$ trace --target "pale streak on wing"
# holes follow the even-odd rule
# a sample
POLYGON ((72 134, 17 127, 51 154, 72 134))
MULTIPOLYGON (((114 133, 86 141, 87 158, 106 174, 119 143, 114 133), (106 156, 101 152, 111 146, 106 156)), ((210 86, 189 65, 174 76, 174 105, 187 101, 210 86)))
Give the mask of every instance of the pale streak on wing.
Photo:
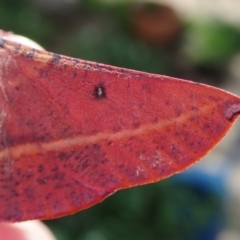
MULTIPOLYGON (((12 159, 16 159, 22 156, 31 156, 39 154, 45 154, 43 153, 62 151, 68 149, 70 149, 75 147, 84 146, 92 144, 105 140, 112 141, 119 140, 133 136, 142 136, 147 135, 152 132, 158 132, 166 127, 171 126, 173 121, 178 123, 178 124, 186 122, 191 116, 193 112, 192 111, 188 114, 184 114, 178 117, 171 120, 163 120, 153 124, 147 124, 143 125, 136 129, 130 129, 124 130, 114 133, 109 133, 105 132, 87 136, 82 135, 80 136, 41 143, 42 142, 20 144, 20 145, 9 147, 1 151, 0 152, 0 161, 10 156, 12 159)), ((209 105, 203 107, 199 110, 199 114, 203 114, 216 107, 217 103, 209 105)))

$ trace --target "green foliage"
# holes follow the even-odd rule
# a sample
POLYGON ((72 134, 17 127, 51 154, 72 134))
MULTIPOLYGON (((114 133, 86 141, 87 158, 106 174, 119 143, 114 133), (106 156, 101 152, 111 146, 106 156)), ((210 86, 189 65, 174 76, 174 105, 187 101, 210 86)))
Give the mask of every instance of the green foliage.
POLYGON ((51 35, 52 27, 51 23, 46 19, 30 4, 26 0, 20 1, 8 0, 10 1, 0 1, 0 27, 7 31, 13 31, 20 34, 24 36, 28 36, 37 41, 45 42, 43 40, 51 35))
POLYGON ((209 22, 191 22, 188 27, 188 32, 187 30, 186 36, 185 49, 188 56, 195 64, 213 65, 217 65, 225 63, 230 58, 240 49, 240 32, 235 28, 219 22, 213 21, 214 22, 207 21, 209 22))
POLYGON ((68 54, 80 58, 104 63, 122 67, 162 74, 170 74, 171 65, 167 55, 164 51, 158 50, 157 51, 151 47, 141 42, 137 42, 131 37, 127 36, 120 32, 112 31, 112 29, 100 31, 99 30, 103 26, 96 25, 92 25, 81 30, 76 37, 74 37, 68 45, 68 54))

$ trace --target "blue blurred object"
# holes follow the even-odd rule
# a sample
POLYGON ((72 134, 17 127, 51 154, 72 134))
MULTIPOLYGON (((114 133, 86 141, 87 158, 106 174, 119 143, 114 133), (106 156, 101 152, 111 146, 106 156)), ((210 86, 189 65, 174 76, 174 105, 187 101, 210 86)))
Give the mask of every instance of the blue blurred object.
POLYGON ((187 198, 189 198, 182 208, 185 208, 181 215, 181 221, 189 221, 189 226, 191 226, 192 230, 190 234, 185 240, 212 240, 217 239, 218 234, 223 228, 225 224, 225 217, 224 210, 226 190, 224 184, 224 178, 222 174, 211 175, 205 172, 196 165, 188 170, 182 173, 172 177, 172 181, 180 187, 191 190, 191 194, 186 194, 187 198), (192 219, 199 219, 197 222, 193 223, 192 219))

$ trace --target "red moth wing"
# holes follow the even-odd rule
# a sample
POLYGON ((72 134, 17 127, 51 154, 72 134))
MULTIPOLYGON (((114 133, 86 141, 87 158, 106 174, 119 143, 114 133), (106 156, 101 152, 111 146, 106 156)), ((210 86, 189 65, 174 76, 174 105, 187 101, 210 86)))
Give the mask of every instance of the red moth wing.
POLYGON ((184 170, 205 155, 226 133, 231 126, 240 110, 240 98, 222 90, 208 86, 178 79, 114 67, 72 58, 34 49, 5 40, 0 40, 0 77, 1 81, 0 102, 1 127, 0 136, 0 221, 21 221, 29 219, 42 219, 53 218, 79 211, 99 202, 116 190, 157 181, 184 170))

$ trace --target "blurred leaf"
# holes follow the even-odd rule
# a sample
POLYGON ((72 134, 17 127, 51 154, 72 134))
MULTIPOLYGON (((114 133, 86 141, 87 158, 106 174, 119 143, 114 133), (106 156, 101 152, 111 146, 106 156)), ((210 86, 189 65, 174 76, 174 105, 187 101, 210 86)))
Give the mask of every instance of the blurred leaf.
POLYGON ((44 39, 48 37, 52 30, 52 27, 50 22, 42 16, 40 12, 36 11, 32 5, 26 0, 20 1, 8 0, 10 1, 0 1, 0 20, 1 28, 7 31, 12 31, 21 35, 26 36, 38 42, 44 43, 44 39))
POLYGON ((190 23, 187 29, 185 47, 184 49, 188 57, 196 64, 205 64, 218 65, 223 63, 227 61, 231 57, 239 51, 240 47, 240 32, 236 29, 230 26, 217 22, 212 22, 194 22, 190 23))

